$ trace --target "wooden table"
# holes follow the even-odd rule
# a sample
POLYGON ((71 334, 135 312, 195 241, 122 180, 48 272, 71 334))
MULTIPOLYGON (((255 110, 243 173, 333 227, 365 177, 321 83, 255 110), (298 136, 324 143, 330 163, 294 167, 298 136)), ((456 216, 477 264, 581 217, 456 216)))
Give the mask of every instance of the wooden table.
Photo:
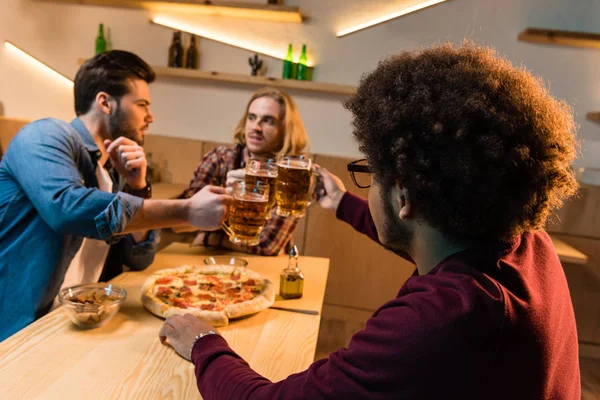
MULTIPOLYGON (((140 295, 141 284, 152 271, 187 264, 201 264, 205 255, 199 251, 182 254, 172 251, 157 254, 154 264, 146 271, 125 273, 112 280, 127 290, 128 296, 119 313, 103 327, 92 330, 79 330, 70 321, 61 307, 9 338, 0 344, 0 399, 145 399, 199 399, 192 364, 178 356, 172 348, 159 342, 157 334, 164 321, 148 312, 141 306, 140 295)), ((240 355, 259 373, 274 381, 280 380, 293 373, 305 370, 314 360, 320 316, 269 309, 250 317, 239 320, 219 329, 230 345, 240 355)), ((330 261, 324 258, 300 257, 300 265, 305 274, 304 298, 293 300, 276 300, 276 306, 321 311, 330 261)), ((245 255, 250 268, 278 284, 279 273, 287 265, 287 257, 262 257, 245 255)))

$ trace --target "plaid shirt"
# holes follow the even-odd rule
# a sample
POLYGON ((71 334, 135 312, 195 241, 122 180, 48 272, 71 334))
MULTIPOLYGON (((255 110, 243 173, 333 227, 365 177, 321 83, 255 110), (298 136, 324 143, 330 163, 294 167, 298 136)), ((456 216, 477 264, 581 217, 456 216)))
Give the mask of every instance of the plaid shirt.
MULTIPOLYGON (((228 172, 232 170, 242 168, 245 164, 243 160, 246 147, 242 145, 237 145, 233 148, 222 146, 216 147, 207 153, 198 166, 188 188, 178 198, 189 198, 199 191, 207 185, 225 186, 228 172)), ((280 253, 283 248, 288 253, 293 245, 292 235, 297 225, 297 220, 292 217, 284 217, 276 215, 275 208, 271 212, 271 217, 267 222, 260 236, 260 242, 257 246, 246 247, 245 250, 250 253, 262 255, 276 255, 280 253)))

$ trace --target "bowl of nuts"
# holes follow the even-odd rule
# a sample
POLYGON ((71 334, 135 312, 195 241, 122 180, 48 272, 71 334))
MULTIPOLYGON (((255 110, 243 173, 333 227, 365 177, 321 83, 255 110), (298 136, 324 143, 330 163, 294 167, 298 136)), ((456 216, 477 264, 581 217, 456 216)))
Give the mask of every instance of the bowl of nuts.
POLYGON ((72 322, 81 329, 90 329, 99 327, 105 324, 117 314, 126 297, 126 291, 119 286, 108 283, 98 283, 94 284, 84 284, 66 288, 61 290, 58 296, 60 304, 65 308, 72 322))

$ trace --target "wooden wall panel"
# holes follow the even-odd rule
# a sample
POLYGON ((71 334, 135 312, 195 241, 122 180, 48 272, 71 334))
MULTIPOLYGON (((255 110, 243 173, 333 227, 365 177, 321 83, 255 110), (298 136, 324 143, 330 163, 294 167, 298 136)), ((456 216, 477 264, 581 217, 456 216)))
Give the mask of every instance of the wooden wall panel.
POLYGON ((585 264, 580 266, 580 268, 587 270, 590 275, 600 284, 600 240, 592 238, 582 237, 565 234, 561 234, 553 233, 552 236, 561 240, 571 246, 582 252, 588 256, 588 262, 585 264))
POLYGON ((586 186, 580 188, 579 193, 564 204, 562 208, 556 211, 549 219, 547 226, 547 231, 574 235, 592 237, 600 239, 600 188, 586 186))
MULTIPOLYGON (((316 206, 311 209, 308 217, 305 255, 331 258, 330 269, 324 303, 331 305, 341 305, 369 310, 375 310, 378 306, 395 297, 400 287, 414 271, 414 265, 393 254, 363 235, 357 232, 349 225, 338 220, 333 213, 316 206)), ((356 190, 346 170, 346 164, 352 160, 336 157, 318 155, 316 162, 341 178, 348 189, 353 192, 365 196, 367 190, 356 190)))
POLYGON ((578 265, 565 264, 563 265, 568 282, 576 318, 579 340, 584 342, 600 344, 600 283, 590 275, 587 270, 578 265))
POLYGON ((3 117, 0 116, 0 156, 8 147, 9 143, 12 139, 18 132, 21 128, 30 122, 29 120, 3 117))
POLYGON ((588 262, 584 265, 563 264, 568 281, 576 318, 579 340, 585 344, 581 349, 581 354, 585 356, 587 349, 600 345, 600 187, 584 186, 580 190, 577 196, 571 199, 549 219, 547 229, 556 237, 580 251, 588 256, 588 262))
POLYGON ((227 143, 210 141, 205 141, 204 144, 202 154, 198 159, 197 162, 199 163, 203 156, 208 152, 214 148, 220 146, 225 146, 229 148, 231 148, 235 146, 231 143, 227 143))
POLYGON ((322 316, 321 323, 317 345, 315 360, 323 358, 327 358, 328 354, 342 348, 346 348, 348 345, 352 336, 357 332, 364 329, 367 320, 372 316, 373 312, 345 307, 324 304, 322 310, 322 316))
POLYGON ((204 142, 199 140, 178 138, 164 136, 153 134, 147 134, 145 140, 144 147, 146 154, 152 153, 152 159, 158 166, 161 171, 161 176, 166 176, 162 173, 166 170, 170 179, 161 178, 161 181, 168 181, 165 183, 181 183, 188 184, 197 166, 203 155, 204 142))

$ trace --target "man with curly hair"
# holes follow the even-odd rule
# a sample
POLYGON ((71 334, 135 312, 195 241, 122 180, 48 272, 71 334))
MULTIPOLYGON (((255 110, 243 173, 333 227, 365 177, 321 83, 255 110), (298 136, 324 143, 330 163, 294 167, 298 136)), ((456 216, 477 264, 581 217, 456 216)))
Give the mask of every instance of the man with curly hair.
MULTIPOLYGON (((208 324, 187 316, 167 319, 159 336, 168 338, 178 352, 193 361, 202 398, 281 399, 580 399, 577 331, 566 279, 549 236, 541 229, 550 213, 578 188, 569 167, 576 154, 575 128, 569 107, 551 97, 540 81, 524 70, 516 68, 490 50, 467 43, 457 47, 445 45, 419 52, 405 52, 381 62, 375 71, 365 76, 355 96, 345 104, 354 115, 354 135, 367 161, 372 180, 368 203, 346 191, 340 180, 321 167, 324 187, 320 204, 390 250, 416 263, 417 271, 402 286, 396 298, 381 306, 348 346, 313 364, 308 370, 274 383, 255 373, 208 324)), ((378 279, 377 271, 373 265, 373 278, 378 279)))

